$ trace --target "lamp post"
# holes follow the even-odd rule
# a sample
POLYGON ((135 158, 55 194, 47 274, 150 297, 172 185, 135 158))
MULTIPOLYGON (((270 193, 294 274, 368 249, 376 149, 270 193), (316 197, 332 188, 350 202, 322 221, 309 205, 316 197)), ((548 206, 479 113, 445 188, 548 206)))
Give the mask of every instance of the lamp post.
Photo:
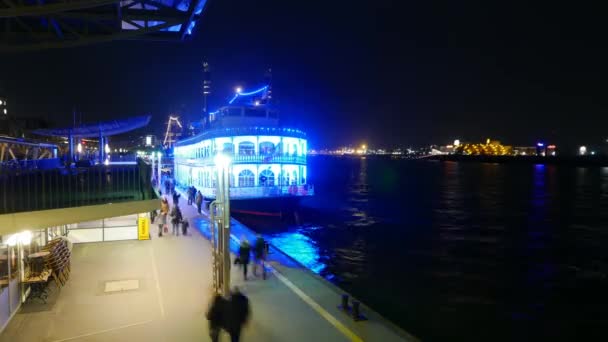
POLYGON ((230 235, 230 221, 229 180, 230 158, 222 153, 215 156, 215 162, 217 178, 216 200, 210 204, 210 218, 213 249, 213 258, 214 286, 216 291, 221 292, 224 296, 228 296, 230 292, 230 235), (218 227, 216 238, 215 230, 216 222, 218 227))
POLYGON ((157 152, 158 161, 157 172, 158 176, 157 177, 157 186, 160 192, 161 186, 161 175, 162 169, 161 171, 162 165, 162 154, 159 150, 159 152, 157 152))

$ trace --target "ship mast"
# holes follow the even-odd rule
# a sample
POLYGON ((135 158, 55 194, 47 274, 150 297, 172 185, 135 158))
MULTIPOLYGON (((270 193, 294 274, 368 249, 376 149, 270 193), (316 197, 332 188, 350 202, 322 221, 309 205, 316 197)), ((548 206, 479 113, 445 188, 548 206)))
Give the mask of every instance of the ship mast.
POLYGON ((267 89, 264 96, 265 96, 265 101, 266 105, 270 105, 270 103, 272 99, 272 72, 271 68, 268 68, 264 76, 265 84, 267 85, 267 89))
POLYGON ((211 93, 211 89, 210 70, 209 64, 207 61, 203 61, 203 113, 203 117, 205 121, 208 120, 208 97, 211 93))

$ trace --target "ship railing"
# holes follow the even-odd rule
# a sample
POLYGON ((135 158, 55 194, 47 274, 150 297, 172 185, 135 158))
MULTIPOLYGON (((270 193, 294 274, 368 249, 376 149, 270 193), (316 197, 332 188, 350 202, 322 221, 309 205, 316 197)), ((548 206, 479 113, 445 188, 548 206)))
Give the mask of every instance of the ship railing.
MULTIPOLYGON (((314 196, 314 186, 310 185, 303 185, 297 186, 294 185, 290 186, 265 186, 243 187, 230 187, 230 197, 234 199, 253 198, 275 197, 304 196, 314 196)), ((206 197, 211 198, 215 198, 216 194, 216 188, 200 188, 202 194, 206 197)))
MULTIPOLYGON (((254 155, 236 154, 238 155, 230 155, 231 161, 233 164, 246 163, 258 163, 262 164, 267 163, 306 164, 306 156, 282 155, 266 155, 262 154, 254 155)), ((184 162, 192 164, 195 163, 201 163, 207 165, 212 165, 214 162, 214 157, 209 157, 186 159, 178 159, 178 162, 184 162)))

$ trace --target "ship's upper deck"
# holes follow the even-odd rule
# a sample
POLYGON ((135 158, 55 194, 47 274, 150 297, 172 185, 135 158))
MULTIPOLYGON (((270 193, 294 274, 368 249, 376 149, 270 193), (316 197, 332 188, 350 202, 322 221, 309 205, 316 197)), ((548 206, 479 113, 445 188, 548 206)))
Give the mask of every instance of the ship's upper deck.
POLYGON ((243 136, 276 136, 306 139, 306 135, 303 131, 296 129, 280 127, 278 111, 269 104, 269 86, 265 86, 256 90, 248 92, 243 92, 239 87, 235 94, 229 101, 227 105, 222 107, 216 111, 209 113, 209 128, 200 134, 193 137, 181 140, 174 145, 178 147, 190 145, 209 139, 224 137, 243 136))

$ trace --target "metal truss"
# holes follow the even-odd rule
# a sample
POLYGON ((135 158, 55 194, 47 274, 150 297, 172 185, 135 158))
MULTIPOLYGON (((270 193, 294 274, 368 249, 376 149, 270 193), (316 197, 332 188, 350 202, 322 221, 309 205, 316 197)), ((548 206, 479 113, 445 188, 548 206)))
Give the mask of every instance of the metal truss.
POLYGON ((40 160, 41 159, 56 158, 59 150, 59 146, 54 144, 43 143, 26 141, 22 139, 18 139, 5 137, 0 137, 0 172, 7 168, 18 168, 25 164, 24 162, 40 160))
POLYGON ((115 40, 139 39, 169 41, 181 41, 190 34, 195 21, 199 19, 207 0, 0 0, 0 51, 18 51, 68 47, 115 40))

